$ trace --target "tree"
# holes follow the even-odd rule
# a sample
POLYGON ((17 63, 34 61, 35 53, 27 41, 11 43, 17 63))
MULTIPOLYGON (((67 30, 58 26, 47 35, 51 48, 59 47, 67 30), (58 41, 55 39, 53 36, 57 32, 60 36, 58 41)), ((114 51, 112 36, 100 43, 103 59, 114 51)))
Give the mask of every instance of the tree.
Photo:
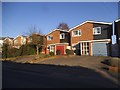
POLYGON ((57 28, 57 29, 68 30, 69 30, 69 26, 65 23, 63 23, 63 22, 59 24, 57 28))
POLYGON ((30 42, 31 44, 36 46, 36 52, 38 56, 39 53, 39 49, 42 48, 43 44, 43 39, 44 37, 43 36, 39 34, 33 33, 33 34, 29 36, 29 39, 32 41, 30 42))
POLYGON ((43 49, 44 39, 45 36, 41 34, 43 33, 39 32, 41 31, 39 30, 34 26, 35 27, 31 27, 29 30, 28 35, 29 33, 29 39, 28 37, 29 44, 35 45, 36 47, 36 51, 38 57, 39 55, 39 48, 41 50, 42 47, 43 49))
POLYGON ((7 44, 3 43, 2 52, 2 58, 6 58, 5 59, 7 58, 8 46, 7 44))

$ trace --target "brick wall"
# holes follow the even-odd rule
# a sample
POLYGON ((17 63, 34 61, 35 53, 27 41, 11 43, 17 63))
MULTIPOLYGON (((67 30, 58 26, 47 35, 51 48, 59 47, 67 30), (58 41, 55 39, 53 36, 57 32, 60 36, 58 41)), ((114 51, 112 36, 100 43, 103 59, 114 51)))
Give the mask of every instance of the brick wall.
POLYGON ((46 40, 48 41, 45 43, 49 44, 60 43, 60 31, 56 30, 57 31, 54 31, 46 36, 46 39, 47 39, 47 36, 51 35, 53 38, 52 40, 46 40))
POLYGON ((80 41, 93 40, 93 24, 91 23, 86 23, 82 25, 78 27, 77 27, 70 31, 71 41, 71 45, 75 43, 78 43, 80 41), (76 31, 74 30, 81 30, 81 36, 77 36, 73 37, 72 35, 72 31, 76 31))
POLYGON ((6 38, 4 41, 4 43, 5 43, 9 45, 13 45, 13 40, 11 39, 6 38))
POLYGON ((21 37, 19 35, 14 41, 14 46, 21 46, 21 37))

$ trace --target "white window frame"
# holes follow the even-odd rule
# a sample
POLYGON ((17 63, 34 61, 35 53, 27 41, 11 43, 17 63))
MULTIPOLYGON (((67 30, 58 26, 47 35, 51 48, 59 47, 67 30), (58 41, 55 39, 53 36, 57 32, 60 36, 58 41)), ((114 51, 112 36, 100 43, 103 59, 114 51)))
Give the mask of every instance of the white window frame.
POLYGON ((73 37, 77 36, 81 36, 81 30, 74 30, 73 32, 72 30, 72 35, 73 37), (76 35, 73 33, 75 32, 77 31, 78 34, 76 35))
POLYGON ((60 39, 65 39, 65 33, 61 33, 60 35, 60 39), (63 34, 63 38, 62 36, 63 34))
POLYGON ((94 27, 93 30, 93 35, 100 35, 101 33, 101 27, 94 27), (100 32, 99 34, 97 29, 99 28, 100 29, 99 33, 100 32))
POLYGON ((48 35, 50 36, 47 36, 47 40, 52 40, 53 39, 52 35, 48 35), (50 38, 49 39, 49 37, 50 37, 50 38))

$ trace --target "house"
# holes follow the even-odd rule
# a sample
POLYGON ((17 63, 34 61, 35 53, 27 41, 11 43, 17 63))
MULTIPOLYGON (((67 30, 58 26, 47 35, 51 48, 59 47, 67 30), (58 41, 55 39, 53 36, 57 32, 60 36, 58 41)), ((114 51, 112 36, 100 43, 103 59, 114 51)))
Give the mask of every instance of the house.
POLYGON ((84 55, 99 56, 109 56, 111 54, 110 51, 111 53, 110 48, 111 41, 112 29, 112 23, 102 22, 88 21, 86 21, 74 27, 69 30, 71 39, 71 49, 76 51, 74 52, 78 55, 84 55))
POLYGON ((114 23, 114 27, 116 38, 116 42, 118 46, 118 50, 119 56, 120 58, 120 19, 116 20, 114 23))
POLYGON ((28 40, 27 41, 27 36, 20 35, 18 36, 17 37, 13 39, 14 47, 16 48, 20 48, 21 46, 26 44, 28 40))
POLYGON ((2 52, 3 41, 5 38, 6 37, 0 37, 0 55, 2 52))
POLYGON ((13 38, 7 37, 3 40, 3 43, 5 43, 10 46, 13 46, 13 38))
POLYGON ((54 30, 47 34, 46 37, 46 53, 49 54, 50 52, 54 52, 55 55, 57 55, 57 51, 59 50, 63 56, 63 54, 66 54, 66 49, 70 49, 70 36, 69 31, 65 30, 58 29, 54 29, 54 30))

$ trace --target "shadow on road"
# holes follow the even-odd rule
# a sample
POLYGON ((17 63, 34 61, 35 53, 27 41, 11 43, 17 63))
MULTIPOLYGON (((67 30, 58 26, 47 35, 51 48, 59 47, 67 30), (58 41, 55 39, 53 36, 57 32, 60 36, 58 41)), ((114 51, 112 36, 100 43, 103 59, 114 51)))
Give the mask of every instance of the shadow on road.
POLYGON ((3 72, 2 76, 3 76, 2 80, 3 88, 118 88, 118 85, 117 85, 110 80, 102 76, 96 72, 93 71, 86 68, 80 67, 61 66, 57 65, 58 66, 53 65, 35 64, 21 64, 13 62, 5 61, 3 63, 2 61, 2 66, 3 72))

